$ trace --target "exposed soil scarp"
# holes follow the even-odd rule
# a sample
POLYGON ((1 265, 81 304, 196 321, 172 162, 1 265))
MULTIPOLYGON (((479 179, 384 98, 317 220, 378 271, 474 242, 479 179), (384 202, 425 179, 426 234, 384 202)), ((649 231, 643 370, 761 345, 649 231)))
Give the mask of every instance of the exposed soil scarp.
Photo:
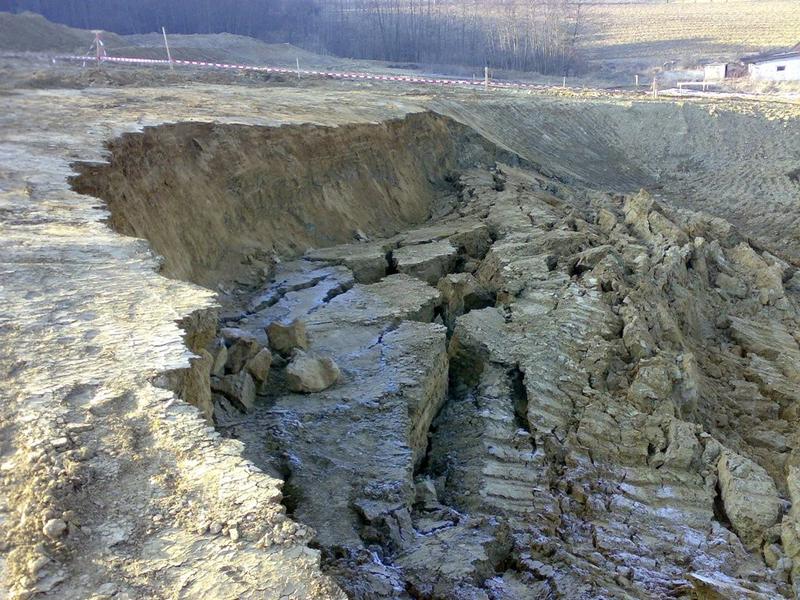
POLYGON ((190 369, 163 375, 164 383, 198 408, 226 437, 243 442, 245 456, 261 469, 285 482, 283 506, 322 552, 323 566, 350 598, 460 599, 726 597, 762 599, 791 596, 800 571, 796 518, 798 440, 800 288, 795 267, 742 235, 724 219, 667 206, 634 186, 656 181, 640 164, 619 175, 574 160, 567 176, 525 161, 448 118, 426 113, 378 125, 276 128, 183 124, 144 130, 112 142, 109 166, 80 165, 75 189, 106 199, 115 230, 146 238, 164 258, 164 274, 222 288, 219 322, 204 314, 184 322, 189 349, 197 356, 190 369), (596 172, 601 181, 590 187, 582 179, 596 172))
POLYGON ((426 112, 375 125, 345 125, 333 128, 312 125, 271 127, 193 123, 166 125, 126 135, 109 143, 110 164, 75 164, 79 174, 72 183, 75 190, 105 199, 111 212, 110 226, 118 232, 147 239, 164 261, 163 274, 211 286, 237 275, 253 275, 253 263, 266 266, 273 256, 297 256, 310 247, 323 247, 357 240, 361 235, 388 237, 409 226, 426 221, 443 208, 435 206, 443 191, 451 191, 452 174, 477 162, 493 161, 500 152, 489 142, 452 120, 426 112))

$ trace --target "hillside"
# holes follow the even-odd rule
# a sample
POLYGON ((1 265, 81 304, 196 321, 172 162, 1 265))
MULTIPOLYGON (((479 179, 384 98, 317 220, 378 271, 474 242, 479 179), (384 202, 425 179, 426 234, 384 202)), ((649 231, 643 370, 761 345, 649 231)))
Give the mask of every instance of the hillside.
MULTIPOLYGON (((46 52, 77 52, 84 53, 91 45, 94 35, 91 31, 73 28, 51 22, 38 14, 28 12, 20 14, 15 14, 0 12, 0 50, 7 51, 46 52)), ((103 38, 109 48, 123 45, 120 36, 110 33, 106 33, 103 38)))
POLYGON ((800 11, 797 0, 729 0, 725 2, 710 1, 657 3, 644 2, 624 3, 600 3, 589 6, 585 15, 585 31, 581 45, 592 60, 606 60, 656 58, 660 61, 679 60, 691 61, 700 58, 734 56, 747 52, 793 45, 800 41, 800 11))

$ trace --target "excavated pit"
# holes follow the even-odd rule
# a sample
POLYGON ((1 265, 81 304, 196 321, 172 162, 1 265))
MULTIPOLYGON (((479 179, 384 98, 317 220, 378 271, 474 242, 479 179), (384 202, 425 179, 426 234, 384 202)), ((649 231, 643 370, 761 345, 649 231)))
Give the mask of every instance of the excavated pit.
POLYGON ((790 506, 797 488, 797 428, 800 374, 798 278, 795 267, 749 241, 724 220, 663 205, 645 193, 607 194, 539 169, 452 119, 428 112, 373 125, 260 127, 187 123, 152 128, 111 141, 109 164, 77 164, 73 188, 105 200, 114 230, 146 239, 163 259, 162 274, 220 290, 221 311, 184 320, 188 346, 198 357, 187 371, 164 374, 161 381, 200 409, 222 434, 242 441, 253 463, 284 481, 284 505, 292 519, 314 529, 324 568, 351 598, 461 599, 594 598, 789 598, 800 573, 800 538, 790 506))

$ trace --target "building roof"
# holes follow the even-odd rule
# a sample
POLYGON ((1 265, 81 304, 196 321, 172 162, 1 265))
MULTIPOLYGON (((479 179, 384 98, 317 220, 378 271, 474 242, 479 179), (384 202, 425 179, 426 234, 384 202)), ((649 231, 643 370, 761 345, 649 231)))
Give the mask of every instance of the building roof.
POLYGON ((755 64, 774 61, 800 59, 800 43, 787 50, 786 49, 747 56, 742 58, 742 62, 751 64, 755 64))

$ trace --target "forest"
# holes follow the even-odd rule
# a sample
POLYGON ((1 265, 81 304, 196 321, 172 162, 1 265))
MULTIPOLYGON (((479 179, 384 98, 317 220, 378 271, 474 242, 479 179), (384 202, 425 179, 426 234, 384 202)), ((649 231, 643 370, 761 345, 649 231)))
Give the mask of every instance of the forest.
POLYGON ((136 0, 0 0, 0 10, 15 12, 35 11, 56 22, 87 29, 102 29, 122 34, 156 32, 163 26, 173 33, 211 33, 226 32, 250 36, 270 42, 290 42, 313 51, 347 57, 429 65, 455 65, 570 75, 582 70, 578 43, 585 0, 172 0, 136 0))

